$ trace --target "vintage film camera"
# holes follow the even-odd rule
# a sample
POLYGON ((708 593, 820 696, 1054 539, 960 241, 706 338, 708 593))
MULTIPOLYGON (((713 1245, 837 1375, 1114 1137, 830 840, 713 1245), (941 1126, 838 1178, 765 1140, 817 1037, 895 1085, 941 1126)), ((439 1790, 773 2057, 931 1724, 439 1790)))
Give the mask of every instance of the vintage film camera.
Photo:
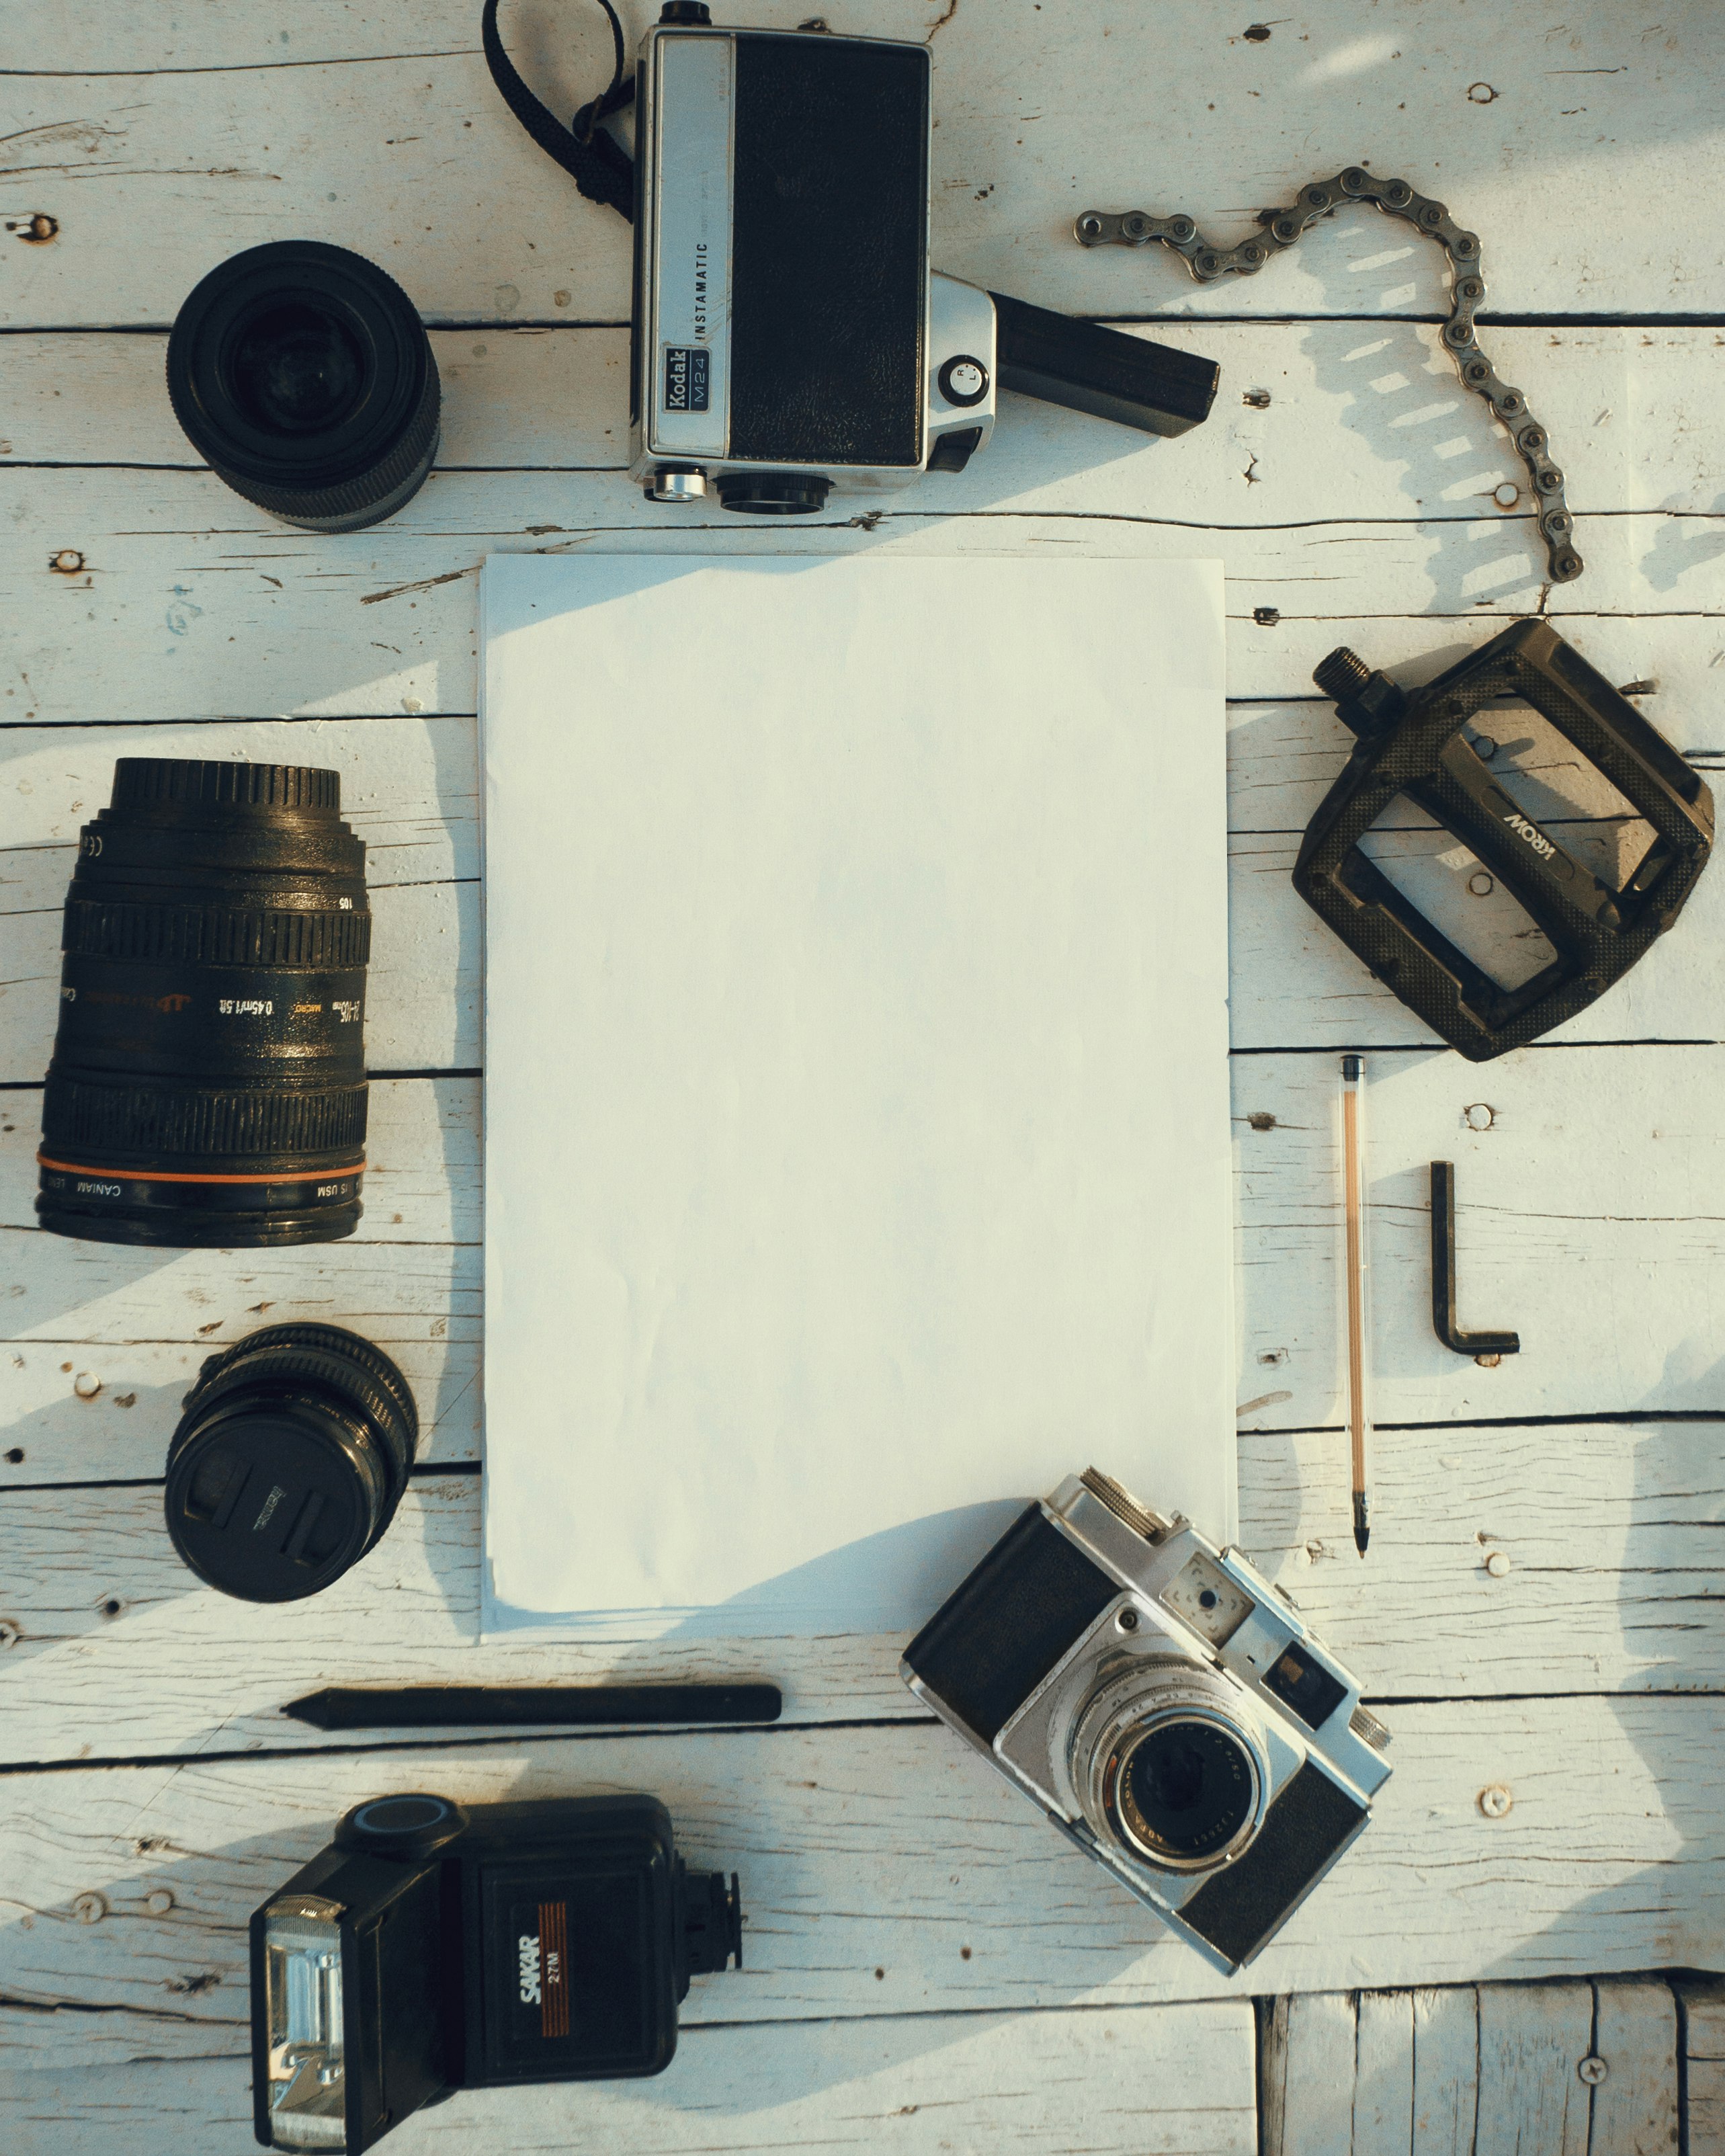
POLYGON ((422 2105, 461 2087, 657 2074, 676 2048, 677 2009, 692 1976, 742 1964, 741 1915, 736 1875, 691 1873, 675 1851, 671 1821, 662 1804, 640 1794, 460 1806, 439 1795, 413 1794, 378 1797, 346 1815, 331 1846, 297 1873, 252 1917, 250 1934, 254 2105, 255 2138, 267 2148, 358 2155, 422 2105))
POLYGON ((910 1644, 900 1668, 912 1690, 1038 1804, 1064 1833, 1110 1871, 1219 1969, 1230 1974, 1253 1958, 1365 1826, 1372 1797, 1388 1778, 1389 1731, 1359 1704, 1358 1681, 1313 1638, 1294 1611, 1235 1550, 1216 1550, 1181 1517, 1164 1520, 1092 1468, 1026 1512, 910 1644))
POLYGON ((506 100, 536 141, 574 174, 583 192, 633 217, 635 230, 631 378, 631 475, 655 502, 717 501, 723 509, 769 516, 819 512, 834 488, 874 490, 904 485, 925 470, 957 472, 990 437, 999 385, 1155 434, 1178 434, 1208 416, 1219 376, 1214 362, 983 290, 930 270, 931 62, 925 45, 807 31, 768 32, 716 28, 701 0, 668 0, 627 81, 614 15, 619 72, 611 89, 566 128, 529 91, 502 49, 494 0, 487 0, 482 27, 487 61, 506 100), (633 100, 636 108, 634 163, 593 121, 633 100))

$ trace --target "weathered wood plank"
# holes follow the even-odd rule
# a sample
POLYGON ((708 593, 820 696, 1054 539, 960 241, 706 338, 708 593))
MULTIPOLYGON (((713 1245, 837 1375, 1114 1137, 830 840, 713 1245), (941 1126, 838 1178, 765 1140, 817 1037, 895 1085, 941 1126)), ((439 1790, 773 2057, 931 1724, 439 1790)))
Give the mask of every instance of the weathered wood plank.
MULTIPOLYGON (((1348 314, 1437 308, 1440 258, 1404 227, 1358 211, 1318 230, 1260 279, 1203 295, 1162 254, 1086 254, 1070 240, 1070 218, 1085 207, 1188 209, 1221 237, 1249 230, 1251 212, 1360 150, 1360 97, 1369 95, 1373 165, 1443 196, 1482 237, 1493 304, 1512 310, 1717 308, 1725 292, 1725 257, 1705 231, 1673 251, 1661 206, 1685 191, 1719 100, 1720 59, 1702 23, 1640 5, 1571 18, 1550 38, 1511 39, 1458 0, 1427 0, 1405 22, 1366 26, 1348 0, 1324 0, 1254 42, 1199 0, 1150 12, 1114 0, 1072 17, 1019 0, 947 13, 935 0, 875 0, 854 28, 932 40, 936 65, 933 228, 937 261, 953 273, 1071 310, 1348 314), (1564 214, 1541 213, 1527 173, 1563 174, 1564 214)), ((218 10, 148 10, 116 36, 91 0, 68 11, 47 38, 16 0, 8 50, 44 72, 8 82, 0 212, 58 215, 60 236, 10 267, 3 300, 13 324, 166 322, 197 275, 238 247, 295 234, 366 246, 401 277, 423 311, 463 320, 623 315, 628 301, 627 228, 587 203, 510 119, 484 70, 472 8, 446 0, 393 21, 377 6, 331 13, 300 0, 259 23, 221 26, 218 10), (196 72, 80 74, 100 53, 104 68, 196 72)), ((526 3, 506 10, 506 36, 539 91, 564 114, 601 86, 610 65, 603 26, 526 3)), ((759 0, 750 23, 793 26, 803 0, 759 0)), ((632 39, 655 12, 637 3, 624 12, 632 39)))
POLYGON ((1411 2142, 1413 2156, 1474 2156, 1479 2080, 1477 1994, 1472 1987, 1423 1989, 1414 1994, 1414 2104, 1411 2142))
MULTIPOLYGON (((12 1491, 0 1512, 0 1710, 8 1762, 326 1747, 331 1738, 281 1713, 289 1702, 331 1682, 391 1687, 405 1684, 732 1679, 768 1675, 783 1688, 788 1721, 917 1716, 921 1712, 896 1673, 902 1636, 844 1635, 783 1640, 672 1640, 632 1645, 559 1644, 549 1662, 543 1643, 504 1635, 479 1643, 483 1522, 476 1476, 418 1476, 380 1545, 330 1590, 295 1604, 265 1607, 228 1599, 202 1585, 180 1563, 162 1526, 160 1487, 12 1491)), ((344 1740, 359 1747, 386 1742, 373 1732, 344 1740)))
MULTIPOLYGON (((1718 1598, 1717 1424, 1659 1424, 1457 1429, 1384 1443, 1371 1564, 1359 1565, 1348 1534, 1342 1449, 1334 1433, 1292 1440, 1260 1434, 1242 1441, 1242 1532, 1245 1545, 1377 1697, 1725 1690, 1725 1628, 1709 1616, 1718 1598), (1495 1550, 1512 1558, 1502 1578, 1485 1569, 1495 1550)), ((159 1487, 13 1489, 0 1508, 0 1617, 10 1629, 0 1671, 8 1757, 31 1761, 313 1747, 327 1740, 279 1712, 290 1700, 327 1682, 530 1681, 546 1667, 543 1645, 502 1635, 477 1644, 482 1529, 476 1477, 418 1477, 385 1541, 334 1590, 275 1610, 233 1602, 202 1586, 181 1566, 162 1528, 159 1487)), ((900 1637, 856 1634, 804 1640, 558 1645, 561 1681, 770 1674, 783 1685, 791 1719, 913 1715, 916 1708, 896 1674, 900 1637)), ((165 1409, 143 1426, 126 1410, 127 1464, 158 1477, 170 1420, 165 1409)), ((28 1454, 12 1474, 43 1480, 42 1454, 28 1454)), ((101 1396, 76 1409, 99 1437, 101 1396)), ((77 1457, 100 1465, 90 1438, 77 1457)))
POLYGON ((1362 1566, 1350 1541, 1346 1449, 1337 1432, 1242 1435, 1240 1453, 1242 1540, 1339 1653, 1352 1654, 1382 1692, 1537 1691, 1713 1688, 1725 1681, 1725 1635, 1708 1614, 1718 1589, 1717 1543, 1722 1502, 1716 1421, 1476 1427, 1382 1434, 1378 1440, 1370 1559, 1362 1566), (1501 1577, 1486 1569, 1494 1553, 1509 1559, 1501 1577))
MULTIPOLYGON (((0 573, 18 624, 0 706, 8 721, 177 719, 200 714, 338 716, 475 709, 475 578, 482 557, 497 551, 850 552, 887 545, 905 552, 1028 553, 1046 549, 1154 558, 1218 557, 1229 573, 1229 680, 1235 697, 1309 694, 1312 667, 1338 640, 1355 641, 1378 665, 1457 654, 1541 603, 1543 563, 1515 516, 1461 515, 1420 521, 1337 521, 1258 530, 1159 521, 1153 485, 1131 513, 1021 506, 1009 466, 978 460, 948 491, 813 521, 793 532, 739 531, 735 517, 657 511, 618 476, 572 472, 438 473, 393 521, 343 538, 322 538, 275 524, 204 472, 33 469, 0 472, 0 573)), ((1635 661, 1667 683, 1674 704, 1704 705, 1725 598, 1725 565, 1711 519, 1636 511, 1591 521, 1585 578, 1550 595, 1548 610, 1614 679, 1629 680, 1635 661)), ((1065 469, 1084 472, 1118 451, 1091 438, 1102 425, 1062 414, 1055 424, 1065 469)), ((1164 443, 1140 454, 1173 458, 1182 444, 1164 443)))
MULTIPOLYGON (((0 2061, 235 2055, 244 2045, 244 1917, 321 1845, 344 1808, 380 1790, 431 1786, 470 1799, 617 1787, 656 1789, 668 1804, 692 1858, 738 1868, 750 1919, 745 1970, 692 2002, 691 2020, 779 2020, 942 2009, 1132 2004, 1221 1994, 1534 1977, 1707 1964, 1725 1948, 1725 1830, 1714 1797, 1725 1712, 1716 1701, 1661 1699, 1403 1707, 1394 1710, 1397 1768, 1368 1834, 1250 1970, 1231 1982, 1216 1977, 946 1731, 927 1724, 549 1741, 18 1774, 8 1778, 0 1871, 18 1917, 0 1938, 0 1994, 20 2005, 0 2014, 0 2061), (1486 1784, 1512 1790, 1510 1814, 1487 1819, 1476 1801, 1486 1784), (75 1921, 73 1901, 91 1892, 105 1897, 100 1922, 75 1921), (145 1897, 165 1887, 176 1904, 158 1916, 145 1897), (44 2012, 59 2002, 100 2011, 44 2012)), ((1518 2057, 1544 2059, 1553 2041, 1513 2032, 1486 2048, 1494 2103, 1514 2082, 1518 2057)))
POLYGON ((1684 2156, 1725 2156, 1725 1984, 1715 1978, 1681 1981, 1676 1987, 1685 2071, 1685 2098, 1682 2123, 1684 2156))
POLYGON ((1478 1995, 1480 2076, 1476 2156, 1589 2156, 1589 2092, 1576 2070, 1590 2049, 1594 2003, 1591 1986, 1576 1984, 1527 1987, 1481 1985, 1478 1995))
POLYGON ((1607 1979, 1594 1984, 1478 1986, 1281 1998, 1274 2001, 1260 2064, 1267 2156, 1325 2156, 1332 2148, 1359 2156, 1671 2156, 1678 2143, 1677 2003, 1662 1979, 1607 1979), (1591 2052, 1605 2070, 1595 2084, 1577 2070, 1591 2052))
MULTIPOLYGON (((894 2151, 894 2156, 950 2156, 950 2152, 1011 2152, 1011 2156, 1255 2156, 1251 2007, 1240 2000, 1083 2013, 978 2014, 937 2020, 891 2015, 860 2021, 687 2029, 667 2075, 644 2082, 474 2091, 416 2116, 391 2133, 392 2152, 459 2150, 462 2156, 553 2156, 577 2146, 592 2156, 704 2156, 717 2146, 737 2156, 818 2148, 894 2151)), ((132 2064, 121 2076, 77 2069, 0 2072, 0 2146, 20 2156, 232 2156, 251 2133, 249 2074, 239 2058, 132 2064)))
POLYGON ((1590 2156, 1674 2156, 1679 2138, 1676 2005, 1670 1986, 1663 1981, 1605 1981, 1596 1984, 1593 2052, 1606 2066, 1605 2077, 1591 2089, 1590 2156))
POLYGON ((1357 2050, 1356 2000, 1350 1993, 1310 1992, 1275 1999, 1266 2050, 1266 2074, 1260 2074, 1264 2156, 1351 2156, 1353 2097, 1357 2050))
POLYGON ((1351 2156, 1410 2156, 1414 2105, 1414 1994, 1405 1991, 1361 1993, 1358 2004, 1356 2061, 1353 2088, 1351 2156))
MULTIPOLYGON (((988 454, 962 481, 934 477, 896 505, 960 508, 1009 500, 1019 507, 1121 514, 1219 526, 1527 513, 1525 469, 1483 405, 1462 392, 1435 323, 1163 322, 1119 327, 1216 362, 1223 384, 1209 421, 1171 448, 1009 393, 988 454), (1493 491, 1507 480, 1522 498, 1500 506, 1493 491)), ((1720 351, 1717 329, 1661 326, 1491 327, 1486 339, 1503 378, 1523 382, 1567 467, 1571 502, 1586 517, 1631 510, 1715 513, 1722 473, 1712 431, 1695 424, 1697 388, 1720 351)), ((621 469, 627 464, 628 333, 624 328, 573 325, 437 331, 430 338, 444 389, 438 470, 621 469)), ((14 333, 7 340, 7 408, 0 458, 23 464, 201 467, 166 395, 165 335, 100 331, 14 333)))

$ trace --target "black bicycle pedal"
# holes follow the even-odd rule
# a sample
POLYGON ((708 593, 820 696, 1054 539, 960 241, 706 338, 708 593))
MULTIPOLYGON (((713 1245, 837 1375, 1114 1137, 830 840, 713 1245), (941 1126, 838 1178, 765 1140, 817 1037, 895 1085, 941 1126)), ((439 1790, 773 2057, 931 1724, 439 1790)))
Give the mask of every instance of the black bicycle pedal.
POLYGON ((1425 686, 1405 692, 1345 647, 1328 654, 1313 676, 1359 742, 1306 832, 1292 875, 1296 889, 1374 974, 1414 1013, 1471 1061, 1486 1061, 1536 1039, 1585 1008, 1627 972, 1676 919, 1710 855, 1713 833, 1713 799, 1702 778, 1643 715, 1542 619, 1516 623, 1425 686), (1543 716, 1625 799, 1656 834, 1646 854, 1621 890, 1604 883, 1512 800, 1461 731, 1483 707, 1504 695, 1515 695, 1543 716), (1519 988, 1502 988, 1412 905, 1362 852, 1359 842, 1391 802, 1403 793, 1462 842, 1520 903, 1556 952, 1553 961, 1519 988))

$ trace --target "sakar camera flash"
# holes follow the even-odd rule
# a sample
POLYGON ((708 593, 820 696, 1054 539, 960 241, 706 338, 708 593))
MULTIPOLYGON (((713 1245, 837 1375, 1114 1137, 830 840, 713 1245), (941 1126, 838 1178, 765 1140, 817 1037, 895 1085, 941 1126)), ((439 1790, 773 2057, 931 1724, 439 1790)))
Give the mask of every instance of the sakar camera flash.
POLYGON ((439 1795, 413 1794, 377 1798, 346 1815, 331 1846, 291 1878, 250 1921, 254 2134, 265 2148, 359 2155, 426 2102, 465 2087, 652 2075, 669 2065, 676 2044, 677 2009, 692 1976, 741 1965, 741 1914, 736 1875, 691 1873, 675 1852, 671 1822, 662 1804, 643 1794, 460 1806, 439 1795))

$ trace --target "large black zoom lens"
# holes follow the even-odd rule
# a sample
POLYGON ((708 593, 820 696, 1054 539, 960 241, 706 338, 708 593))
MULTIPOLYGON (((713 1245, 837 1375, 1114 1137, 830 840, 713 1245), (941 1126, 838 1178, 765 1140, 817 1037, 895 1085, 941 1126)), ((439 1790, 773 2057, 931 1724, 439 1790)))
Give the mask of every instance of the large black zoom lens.
POLYGON ((331 1240, 352 1232, 359 1218, 367 1104, 362 1010, 370 931, 362 844, 340 817, 339 774, 325 769, 234 762, 120 758, 110 806, 85 829, 64 913, 60 1019, 44 1096, 38 1213, 47 1229, 74 1236, 167 1246, 250 1246, 331 1240))
POLYGON ((413 495, 429 470, 439 430, 439 381, 429 341, 413 306, 393 280, 361 255, 324 243, 290 240, 251 249, 216 268, 195 288, 181 309, 167 346, 167 387, 177 418, 210 466, 234 491, 286 522, 321 532, 352 531, 387 517, 413 495))

